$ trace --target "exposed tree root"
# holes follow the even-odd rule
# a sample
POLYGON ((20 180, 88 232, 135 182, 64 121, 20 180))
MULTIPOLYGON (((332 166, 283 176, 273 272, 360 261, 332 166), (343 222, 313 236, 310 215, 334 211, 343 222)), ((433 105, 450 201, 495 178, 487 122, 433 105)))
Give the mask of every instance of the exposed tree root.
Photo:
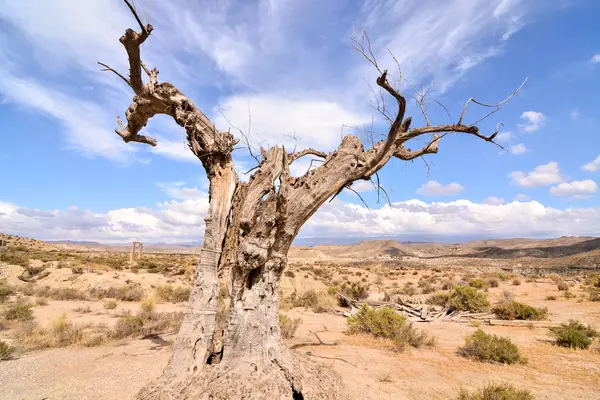
POLYGON ((207 365, 203 371, 184 382, 173 385, 173 382, 155 383, 145 388, 138 394, 137 399, 142 400, 178 400, 182 399, 225 400, 239 399, 248 400, 261 400, 265 399, 280 400, 300 399, 305 400, 317 399, 336 400, 348 400, 352 398, 345 390, 341 379, 337 373, 315 361, 301 355, 288 353, 284 360, 280 359, 274 359, 269 362, 257 359, 251 360, 235 359, 212 366, 207 365))

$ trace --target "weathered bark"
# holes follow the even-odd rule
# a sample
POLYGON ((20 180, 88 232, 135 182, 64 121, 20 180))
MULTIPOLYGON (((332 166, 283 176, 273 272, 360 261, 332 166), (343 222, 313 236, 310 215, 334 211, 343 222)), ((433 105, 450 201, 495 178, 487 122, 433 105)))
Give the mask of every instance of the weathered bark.
POLYGON ((148 70, 142 62, 140 48, 152 31, 152 25, 143 25, 129 1, 125 0, 141 28, 139 33, 128 29, 120 39, 128 54, 130 75, 128 79, 103 63, 105 70, 114 72, 132 88, 135 94, 132 104, 126 111, 127 126, 117 118, 119 129, 115 132, 126 142, 138 142, 156 146, 156 140, 138 133, 155 114, 168 114, 186 131, 189 147, 202 163, 210 183, 209 208, 201 254, 183 324, 174 344, 172 357, 162 376, 144 388, 137 396, 141 399, 346 399, 339 376, 316 363, 290 351, 281 340, 278 315, 278 287, 281 274, 286 266, 288 249, 302 226, 324 203, 358 180, 370 180, 392 157, 408 160, 437 152, 441 133, 460 132, 492 142, 496 134, 482 136, 476 126, 462 124, 462 114, 457 124, 429 126, 410 130, 411 118, 405 118, 406 102, 404 96, 387 81, 387 71, 380 71, 377 84, 396 100, 398 108, 386 138, 365 150, 358 137, 346 135, 337 150, 327 153, 313 149, 287 154, 283 147, 272 147, 268 152, 261 149, 262 160, 247 183, 238 182, 231 156, 236 140, 229 132, 219 131, 194 103, 169 82, 158 83, 158 69, 148 70), (305 154, 325 158, 324 164, 297 178, 289 176, 289 165, 305 154), (429 142, 419 150, 413 151, 405 147, 405 142, 425 134, 434 134, 429 142), (145 84, 142 71, 149 77, 145 84))

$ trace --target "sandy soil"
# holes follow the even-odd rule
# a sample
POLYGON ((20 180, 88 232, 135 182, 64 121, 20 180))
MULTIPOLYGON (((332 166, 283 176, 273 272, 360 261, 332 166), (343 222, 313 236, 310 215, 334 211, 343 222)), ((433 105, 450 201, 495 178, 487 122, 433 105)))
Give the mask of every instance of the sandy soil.
MULTIPOLYGON (((356 399, 454 399, 460 387, 476 389, 488 382, 507 382, 528 389, 539 399, 600 399, 600 345, 597 340, 589 350, 570 350, 554 346, 545 328, 514 327, 444 321, 415 324, 437 338, 434 348, 410 349, 402 353, 394 352, 386 342, 364 336, 345 335, 346 319, 338 314, 317 314, 300 307, 283 312, 302 321, 295 337, 288 342, 293 349, 337 370, 356 399), (487 332, 510 337, 529 361, 523 365, 497 365, 474 362, 459 356, 456 349, 479 327, 487 332), (319 344, 317 336, 327 345, 319 344)), ((0 399, 129 399, 146 383, 158 376, 168 361, 173 333, 148 339, 136 338, 110 342, 100 347, 72 347, 18 352, 14 359, 0 362, 0 399)), ((454 258, 421 261, 417 268, 409 268, 405 257, 396 261, 400 269, 393 269, 385 259, 359 261, 355 258, 343 264, 343 249, 335 248, 332 256, 318 248, 305 251, 306 259, 298 255, 304 251, 296 251, 290 263, 293 274, 284 275, 281 282, 282 295, 324 290, 329 283, 336 281, 369 282, 371 299, 381 299, 385 293, 401 288, 410 282, 415 286, 422 277, 437 274, 440 283, 446 279, 460 280, 466 272, 478 274, 505 264, 506 260, 485 260, 454 258)), ((579 282, 569 276, 570 292, 576 296, 567 300, 549 278, 522 279, 522 285, 513 285, 510 279, 486 291, 491 302, 499 301, 507 290, 515 299, 533 306, 549 308, 549 321, 560 322, 576 319, 600 327, 600 303, 589 301, 579 282), (551 294, 556 300, 546 300, 551 294)), ((155 287, 168 283, 186 285, 185 277, 97 268, 86 269, 83 274, 74 274, 70 269, 51 266, 49 275, 36 284, 54 287, 72 287, 84 291, 94 287, 118 286, 128 282, 137 282, 150 294, 155 287)), ((102 301, 60 301, 48 299, 48 304, 33 307, 35 319, 43 326, 48 326, 64 313, 75 324, 105 324, 110 327, 128 310, 135 314, 141 308, 137 302, 119 302, 116 309, 106 310, 102 301)), ((29 285, 18 278, 24 268, 0 264, 0 277, 19 287, 29 285)), ((157 312, 184 311, 185 303, 157 305, 157 312)), ((13 329, 0 331, 0 338, 15 342, 13 329)), ((411 297, 416 301, 425 299, 428 295, 419 294, 411 297)), ((366 251, 363 245, 355 247, 354 252, 366 251)), ((378 254, 384 246, 379 243, 374 251, 378 254)))

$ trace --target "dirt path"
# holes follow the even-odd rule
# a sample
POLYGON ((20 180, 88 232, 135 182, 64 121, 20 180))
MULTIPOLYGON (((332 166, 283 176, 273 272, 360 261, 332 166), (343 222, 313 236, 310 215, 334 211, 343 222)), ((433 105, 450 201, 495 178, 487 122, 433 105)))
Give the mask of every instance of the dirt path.
POLYGON ((155 339, 130 341, 122 345, 91 348, 60 348, 23 354, 17 359, 0 363, 0 399, 13 400, 19 399, 28 400, 56 400, 60 399, 87 400, 121 400, 131 398, 144 384, 160 374, 167 363, 171 350, 168 344, 155 339))

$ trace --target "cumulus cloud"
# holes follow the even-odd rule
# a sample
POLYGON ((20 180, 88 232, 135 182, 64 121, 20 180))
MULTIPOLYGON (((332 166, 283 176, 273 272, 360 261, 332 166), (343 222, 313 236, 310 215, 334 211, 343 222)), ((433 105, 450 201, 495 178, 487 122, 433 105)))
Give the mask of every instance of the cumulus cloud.
POLYGON ((511 154, 517 155, 521 155, 527 152, 528 150, 524 143, 520 143, 512 146, 511 146, 509 150, 511 154))
MULTIPOLYGON (((324 204, 300 231, 299 238, 320 237, 336 238, 397 236, 442 238, 471 237, 546 237, 568 235, 596 235, 600 220, 600 207, 556 209, 534 201, 497 204, 480 204, 465 200, 429 203, 418 200, 397 202, 368 210, 365 206, 337 200, 324 204)), ((4 232, 43 239, 96 240, 106 242, 120 242, 132 240, 178 242, 195 241, 202 238, 208 203, 206 193, 185 191, 177 195, 184 200, 173 199, 159 203, 153 208, 127 208, 111 210, 105 213, 98 213, 73 207, 63 210, 41 210, 24 208, 10 203, 0 202, 0 223, 4 232)))
POLYGON ((557 162, 552 161, 547 164, 537 166, 532 172, 526 173, 519 171, 512 171, 509 175, 513 184, 524 187, 536 187, 559 183, 563 181, 557 162))
POLYGON ((600 170, 600 155, 597 157, 592 161, 585 164, 580 167, 584 171, 591 172, 595 172, 599 170, 600 170))
POLYGON ((373 191, 376 189, 373 183, 369 181, 364 181, 360 180, 362 181, 357 181, 352 184, 352 189, 360 193, 361 192, 366 192, 373 191))
POLYGON ((428 203, 418 200, 392 203, 392 208, 387 205, 369 212, 364 206, 336 201, 324 205, 315 216, 309 220, 300 232, 300 237, 322 237, 351 236, 362 237, 393 236, 397 235, 419 237, 510 237, 556 237, 564 235, 597 235, 597 227, 600 223, 600 207, 561 210, 545 206, 537 201, 523 202, 513 202, 500 205, 479 204, 464 200, 443 203, 439 202, 428 203))
POLYGON ((600 63, 600 54, 597 54, 593 55, 590 61, 593 63, 600 63))
POLYGON ((592 194, 597 192, 598 186, 595 181, 591 180, 584 180, 580 181, 564 182, 550 189, 550 194, 556 196, 572 196, 576 198, 588 198, 592 194))
POLYGON ((527 201, 531 199, 532 198, 528 195, 520 193, 515 196, 515 201, 527 201))
POLYGON ((518 126, 525 132, 531 132, 539 130, 545 123, 547 118, 543 113, 534 111, 527 111, 522 113, 521 118, 527 122, 518 126))
POLYGON ((484 204, 493 205, 501 205, 505 203, 506 202, 504 199, 493 196, 489 197, 483 201, 484 204))
POLYGON ((417 193, 426 196, 434 196, 455 195, 463 191, 465 187, 455 182, 450 183, 445 185, 441 184, 434 180, 430 180, 421 186, 417 191, 417 193))

